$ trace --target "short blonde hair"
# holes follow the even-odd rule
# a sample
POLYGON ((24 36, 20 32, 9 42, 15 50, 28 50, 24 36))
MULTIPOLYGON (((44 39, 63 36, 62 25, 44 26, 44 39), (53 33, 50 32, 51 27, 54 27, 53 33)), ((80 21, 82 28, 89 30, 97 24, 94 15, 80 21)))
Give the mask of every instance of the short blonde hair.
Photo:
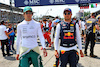
POLYGON ((9 23, 8 26, 11 26, 13 24, 9 23))

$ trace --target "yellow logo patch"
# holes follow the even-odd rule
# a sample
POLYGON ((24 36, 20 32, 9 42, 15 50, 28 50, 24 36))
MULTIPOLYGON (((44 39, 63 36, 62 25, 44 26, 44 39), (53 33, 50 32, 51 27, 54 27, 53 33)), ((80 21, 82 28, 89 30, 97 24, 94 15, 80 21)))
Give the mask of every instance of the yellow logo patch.
POLYGON ((67 36, 73 36, 73 33, 69 32, 68 33, 64 33, 66 37, 67 36))
POLYGON ((74 26, 74 24, 70 24, 70 26, 74 26))
POLYGON ((92 23, 92 21, 87 21, 87 23, 92 23))
POLYGON ((61 50, 61 54, 64 54, 65 52, 65 50, 61 50))

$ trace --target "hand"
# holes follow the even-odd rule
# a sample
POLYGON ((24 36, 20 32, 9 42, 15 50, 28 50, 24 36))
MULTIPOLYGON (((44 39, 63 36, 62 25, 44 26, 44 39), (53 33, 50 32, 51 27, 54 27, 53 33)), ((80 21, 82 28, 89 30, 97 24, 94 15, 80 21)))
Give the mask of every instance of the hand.
POLYGON ((47 32, 50 33, 50 31, 47 32))
POLYGON ((47 55, 47 52, 45 48, 43 50, 44 57, 48 56, 47 55))
POLYGON ((81 57, 84 57, 84 55, 81 49, 80 52, 81 57))
POLYGON ((10 39, 9 35, 8 38, 9 39, 10 39))
POLYGON ((16 60, 19 60, 19 54, 16 55, 16 60))
POLYGON ((51 42, 52 45, 54 42, 51 42))
POLYGON ((59 55, 57 50, 55 50, 55 57, 58 58, 59 58, 59 55))

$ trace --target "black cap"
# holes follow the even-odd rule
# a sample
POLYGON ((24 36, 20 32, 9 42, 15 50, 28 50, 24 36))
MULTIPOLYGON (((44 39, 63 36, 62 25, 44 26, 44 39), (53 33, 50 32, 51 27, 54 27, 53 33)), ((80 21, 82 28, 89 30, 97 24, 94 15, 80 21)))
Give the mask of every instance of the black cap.
POLYGON ((3 19, 0 24, 4 24, 4 23, 3 19))

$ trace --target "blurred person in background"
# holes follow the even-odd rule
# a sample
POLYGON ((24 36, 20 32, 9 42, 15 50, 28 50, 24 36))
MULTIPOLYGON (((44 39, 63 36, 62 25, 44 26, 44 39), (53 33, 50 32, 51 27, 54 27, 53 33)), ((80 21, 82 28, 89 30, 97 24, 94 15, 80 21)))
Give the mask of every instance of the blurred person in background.
POLYGON ((13 27, 12 29, 12 24, 10 22, 8 25, 7 31, 8 29, 8 34, 10 38, 9 40, 8 38, 9 48, 10 52, 15 52, 14 44, 14 40, 15 34, 13 27))
POLYGON ((85 46, 84 55, 87 56, 87 51, 89 43, 89 40, 91 42, 90 49, 90 57, 93 57, 94 58, 98 56, 94 55, 94 51, 95 41, 96 43, 95 37, 96 29, 99 31, 100 30, 98 25, 97 22, 96 18, 94 17, 96 17, 95 13, 92 13, 90 18, 86 21, 85 27, 86 31, 86 41, 85 46))
MULTIPOLYGON (((48 42, 49 43, 49 47, 51 47, 51 40, 49 31, 50 27, 49 29, 49 23, 48 23, 46 18, 43 18, 43 29, 42 27, 44 37, 48 42)), ((41 50, 43 49, 42 47, 41 50)))
MULTIPOLYGON (((54 39, 56 35, 55 36, 56 28, 57 24, 61 22, 59 19, 56 19, 52 22, 54 23, 51 30, 51 38, 52 46, 51 48, 53 51, 54 47, 54 39)), ((58 67, 59 63, 59 58, 56 58, 56 62, 54 63, 53 67, 58 67)))
POLYGON ((9 52, 9 46, 8 42, 9 36, 7 32, 6 25, 5 27, 5 23, 6 22, 2 21, 1 21, 0 25, 1 23, 0 28, 0 40, 1 42, 2 54, 4 58, 6 55, 10 56, 11 54, 9 52), (6 50, 7 54, 5 54, 4 47, 6 44, 6 50))
POLYGON ((85 43, 86 36, 85 29, 85 20, 82 19, 81 24, 81 32, 83 43, 85 43))

